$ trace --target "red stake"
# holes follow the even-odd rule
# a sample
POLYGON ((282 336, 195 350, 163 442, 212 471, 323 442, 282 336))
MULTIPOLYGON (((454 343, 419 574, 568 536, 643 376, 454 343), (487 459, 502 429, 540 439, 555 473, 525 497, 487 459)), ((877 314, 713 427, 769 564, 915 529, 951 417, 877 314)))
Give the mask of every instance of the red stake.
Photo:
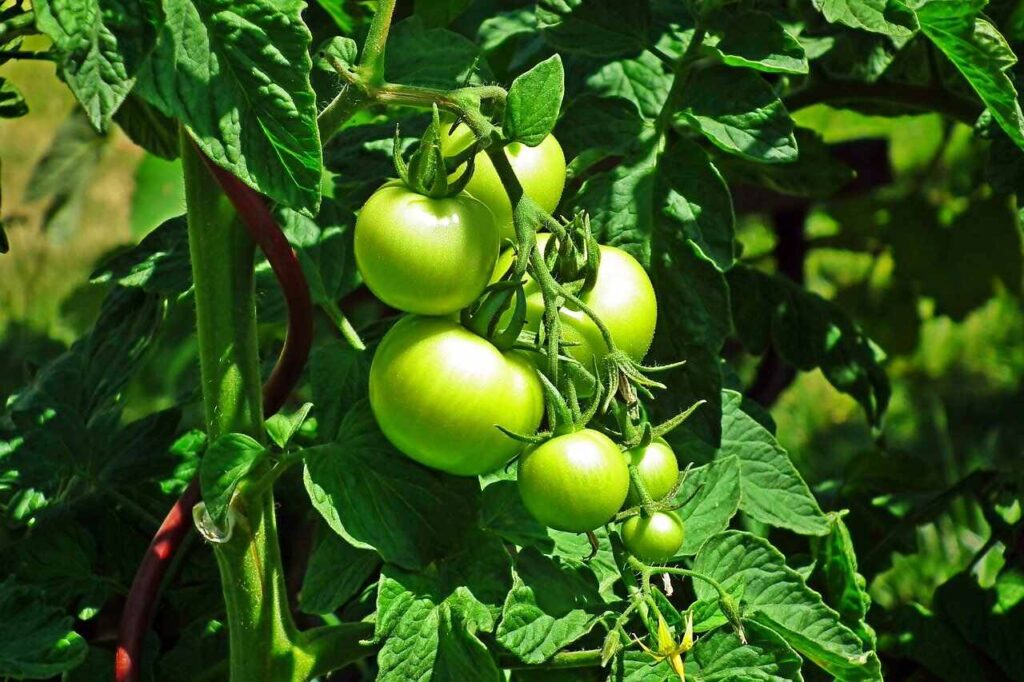
MULTIPOLYGON (((266 416, 276 413, 283 405, 299 379, 308 358, 312 342, 313 324, 312 304, 307 284, 300 264, 264 198, 233 175, 212 163, 197 147, 214 176, 242 219, 254 241, 266 256, 281 286, 288 308, 288 329, 285 341, 275 366, 263 388, 263 411, 266 416)), ((193 479, 168 513, 154 537, 136 573, 123 609, 115 658, 115 682, 139 682, 143 639, 152 617, 158 591, 172 558, 191 527, 191 511, 200 498, 198 479, 193 479)))

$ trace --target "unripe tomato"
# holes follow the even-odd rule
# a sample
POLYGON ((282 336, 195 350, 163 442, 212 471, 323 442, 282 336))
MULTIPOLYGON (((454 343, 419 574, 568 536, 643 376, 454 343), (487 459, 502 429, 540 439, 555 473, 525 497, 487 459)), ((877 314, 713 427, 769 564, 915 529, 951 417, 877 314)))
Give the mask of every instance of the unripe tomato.
POLYGON ((523 444, 498 431, 496 424, 518 433, 533 434, 539 428, 544 411, 543 389, 533 363, 520 351, 502 353, 488 341, 449 319, 414 316, 405 316, 383 337, 373 359, 369 379, 369 396, 372 410, 383 433, 396 448, 411 458, 427 466, 458 475, 477 475, 491 471, 504 464, 522 449, 523 444))
POLYGON ((656 512, 649 517, 635 516, 628 518, 622 525, 620 533, 626 549, 634 556, 647 563, 658 563, 667 561, 672 558, 681 547, 684 540, 684 528, 682 520, 673 512, 656 512))
POLYGON ((357 218, 354 237, 356 263, 367 287, 386 304, 403 311, 429 315, 445 315, 464 308, 477 298, 486 286, 498 256, 499 242, 491 213, 483 203, 463 192, 455 197, 436 199, 418 194, 400 182, 389 182, 374 193, 364 205, 357 218))
MULTIPOLYGON (((532 147, 513 142, 505 147, 505 153, 526 194, 549 214, 557 208, 566 181, 566 162, 562 148, 553 135, 548 135, 539 145, 532 147)), ((485 203, 492 210, 501 240, 514 238, 511 202, 491 161, 485 151, 476 154, 473 175, 465 189, 473 196, 485 203)), ((451 156, 467 148, 473 141, 473 135, 466 126, 460 125, 452 134, 448 136, 449 125, 443 125, 442 144, 446 155, 451 156)), ((457 177, 465 169, 461 166, 452 176, 457 177)))
POLYGON ((584 532, 596 529, 609 521, 621 508, 629 489, 629 475, 625 457, 616 444, 598 431, 586 429, 577 432, 556 437, 538 446, 527 449, 520 458, 518 466, 518 487, 525 506, 538 521, 551 528, 572 532, 584 532))
MULTIPOLYGON (((653 340, 657 319, 657 300, 650 278, 638 261, 626 252, 615 247, 600 245, 601 256, 597 279, 593 288, 581 297, 582 301, 604 322, 617 346, 637 362, 642 361, 653 340)), ((595 323, 583 312, 567 304, 560 312, 562 340, 576 344, 568 347, 568 353, 587 368, 591 368, 595 356, 601 357, 609 351, 595 323)), ((527 304, 527 329, 537 332, 542 322, 544 309, 542 295, 538 286, 531 278, 526 282, 527 304)), ((493 279, 500 278, 512 263, 513 255, 506 251, 498 261, 493 279)), ((537 234, 537 247, 543 250, 550 238, 550 234, 537 234)))
MULTIPOLYGON (((636 447, 627 451, 627 456, 632 464, 636 465, 641 478, 648 493, 654 501, 660 501, 674 488, 679 476, 679 468, 677 459, 673 451, 664 439, 659 438, 654 440, 645 448, 636 447)), ((631 483, 630 491, 627 502, 632 505, 639 504, 641 500, 639 494, 631 483)))

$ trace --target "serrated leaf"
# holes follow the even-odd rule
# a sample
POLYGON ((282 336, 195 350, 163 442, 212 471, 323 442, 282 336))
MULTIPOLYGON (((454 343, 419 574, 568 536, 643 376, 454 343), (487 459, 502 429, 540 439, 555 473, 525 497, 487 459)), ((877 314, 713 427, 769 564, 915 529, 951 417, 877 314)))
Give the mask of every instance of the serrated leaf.
POLYGON ((645 126, 635 103, 622 97, 603 97, 587 94, 572 101, 560 118, 557 128, 557 136, 569 159, 587 150, 601 150, 603 159, 607 154, 625 154, 635 145, 645 126))
POLYGON ((154 46, 155 38, 162 18, 159 4, 154 0, 39 0, 32 5, 36 13, 36 26, 53 40, 62 76, 86 112, 91 123, 96 129, 103 131, 134 85, 136 74, 154 46))
POLYGON ((985 2, 957 0, 930 0, 917 9, 921 30, 948 58, 966 79, 1004 131, 1019 147, 1024 148, 1024 118, 1013 82, 1005 71, 1017 61, 1013 52, 994 26, 979 16, 985 2))
POLYGON ((766 12, 728 8, 718 11, 707 18, 708 28, 719 38, 713 47, 721 54, 724 63, 733 66, 744 67, 770 73, 805 74, 810 68, 803 48, 798 40, 787 32, 783 25, 766 12))
POLYGON ((787 362, 803 370, 820 368, 833 386, 855 398, 864 409, 870 422, 877 425, 886 411, 891 393, 889 380, 882 366, 885 355, 842 310, 832 303, 781 277, 768 275, 743 264, 733 268, 728 274, 730 286, 745 294, 734 299, 733 316, 739 336, 745 346, 755 352, 763 351, 770 339, 787 362))
POLYGON ((263 445, 248 435, 237 433, 223 435, 210 444, 201 460, 199 474, 202 496, 208 513, 215 522, 220 524, 224 521, 233 494, 238 484, 266 455, 266 450, 263 445))
POLYGON ((337 60, 350 68, 355 68, 357 64, 358 50, 358 44, 351 38, 340 36, 333 36, 320 45, 316 53, 316 66, 335 74, 335 68, 332 60, 337 60))
MULTIPOLYGON (((718 580, 729 593, 742 593, 742 608, 744 619, 751 619, 773 630, 784 638, 791 647, 811 660, 830 674, 845 680, 881 680, 880 663, 874 651, 864 649, 858 637, 841 623, 838 614, 823 603, 820 595, 809 588, 797 572, 787 566, 783 555, 764 539, 745 532, 726 531, 709 539, 697 554, 693 568, 718 580)), ((698 599, 711 600, 718 597, 713 587, 698 580, 693 583, 698 599)))
POLYGON ((744 624, 746 642, 742 642, 734 632, 723 629, 698 639, 686 660, 685 671, 702 682, 802 682, 801 667, 803 662, 800 656, 774 631, 755 622, 744 624))
POLYGON ((477 632, 493 632, 494 618, 489 607, 502 599, 510 586, 509 558, 501 542, 496 537, 477 534, 461 553, 443 558, 431 572, 412 573, 391 565, 385 565, 378 585, 375 639, 384 642, 377 659, 379 670, 377 680, 399 682, 415 679, 478 679, 484 682, 501 680, 500 675, 493 659, 477 636, 477 632), (467 678, 468 671, 475 671, 467 678))
POLYGON ((767 430, 741 409, 742 395, 734 391, 724 390, 722 400, 722 442, 716 457, 736 456, 740 470, 741 509, 759 521, 807 535, 823 535, 829 532, 830 525, 810 490, 784 450, 767 430))
POLYGON ((9 577, 0 587, 0 675, 7 677, 44 679, 56 676, 77 666, 85 659, 88 648, 84 639, 72 630, 73 619, 59 610, 43 605, 43 593, 19 585, 9 577))
POLYGON ((913 11, 901 0, 813 0, 813 4, 825 17, 828 21, 841 23, 851 27, 888 35, 905 37, 911 35, 918 29, 918 22, 913 11))
POLYGON ((561 58, 556 54, 516 78, 509 89, 504 116, 503 133, 507 138, 532 147, 537 146, 551 133, 557 121, 564 93, 564 75, 561 58))
POLYGON ((315 94, 309 82, 311 36, 300 15, 304 3, 299 0, 247 0, 226 6, 214 0, 166 0, 163 7, 168 20, 159 35, 155 50, 139 74, 137 91, 165 114, 183 121, 205 155, 252 187, 285 206, 315 211, 319 203, 322 167, 315 94))
POLYGON ((112 282, 125 287, 137 287, 145 291, 173 297, 188 291, 192 285, 192 275, 187 233, 187 225, 184 216, 178 216, 166 221, 147 235, 137 246, 102 263, 90 276, 92 282, 112 282))
POLYGON ((527 664, 539 664, 588 633, 609 608, 601 596, 597 579, 593 571, 580 562, 571 562, 543 556, 535 548, 527 548, 520 552, 517 558, 514 583, 502 609, 502 616, 496 634, 499 643, 527 664))
POLYGON ((558 50, 585 55, 603 57, 618 56, 640 51, 648 45, 651 19, 648 3, 622 3, 615 0, 540 0, 536 9, 538 26, 547 41, 558 50))
POLYGON ((17 118, 23 116, 28 113, 28 106, 19 90, 6 79, 0 78, 0 118, 17 118))
POLYGON ((477 479, 448 476, 419 465, 396 451, 380 432, 373 417, 368 401, 364 399, 352 406, 343 419, 335 442, 305 450, 305 485, 313 503, 332 529, 356 547, 374 549, 387 561, 412 569, 420 568, 457 547, 475 523, 480 496, 477 479))
POLYGON ((766 163, 781 163, 795 160, 797 156, 797 145, 793 132, 794 125, 787 110, 770 85, 757 72, 718 65, 693 71, 680 99, 676 121, 692 126, 704 134, 710 141, 723 150, 751 160, 766 163))
POLYGON ((684 522, 685 533, 683 544, 676 556, 694 555, 707 538, 726 529, 731 519, 738 510, 740 502, 740 471, 738 459, 727 455, 707 465, 691 469, 676 498, 678 503, 687 502, 676 512, 684 522))
POLYGON ((329 531, 322 533, 310 556, 299 595, 299 606, 303 612, 311 614, 331 614, 352 599, 380 565, 380 557, 374 552, 354 547, 334 533, 329 531))
POLYGON ((610 62, 588 77, 586 83, 589 89, 596 94, 608 97, 621 97, 635 103, 643 116, 652 120, 657 118, 666 101, 673 79, 659 59, 650 52, 645 52, 635 58, 610 62))

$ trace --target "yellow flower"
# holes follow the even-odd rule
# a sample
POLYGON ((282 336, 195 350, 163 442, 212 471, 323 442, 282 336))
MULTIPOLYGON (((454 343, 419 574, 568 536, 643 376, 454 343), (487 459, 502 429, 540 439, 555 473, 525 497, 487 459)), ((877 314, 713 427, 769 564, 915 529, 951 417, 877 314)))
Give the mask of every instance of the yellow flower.
POLYGON ((681 682, 685 682, 685 674, 683 657, 692 647, 694 643, 693 630, 693 617, 692 612, 687 612, 686 619, 685 631, 681 641, 677 643, 666 621, 659 612, 658 617, 658 631, 657 635, 658 649, 653 651, 641 641, 637 640, 643 650, 654 658, 656 662, 667 661, 673 670, 679 677, 681 682))

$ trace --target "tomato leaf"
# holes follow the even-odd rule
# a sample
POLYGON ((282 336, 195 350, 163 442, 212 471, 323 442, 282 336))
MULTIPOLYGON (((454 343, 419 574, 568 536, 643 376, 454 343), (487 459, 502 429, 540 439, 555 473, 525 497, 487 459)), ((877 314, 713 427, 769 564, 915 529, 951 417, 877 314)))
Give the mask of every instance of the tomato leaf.
POLYGON ((913 11, 901 0, 812 0, 814 5, 825 17, 828 21, 841 23, 851 27, 888 35, 905 37, 913 34, 918 29, 918 22, 913 11))
POLYGON ((299 597, 299 606, 303 612, 311 614, 330 614, 343 606, 355 596, 380 565, 380 558, 375 552, 354 547, 336 534, 328 530, 321 533, 319 539, 310 556, 299 597))
POLYGON ((586 83, 591 92, 608 97, 622 97, 635 103, 643 116, 648 119, 656 119, 665 103, 672 83, 672 77, 658 58, 649 52, 645 52, 635 58, 609 62, 588 77, 586 83))
POLYGON ((343 419, 335 442, 307 449, 305 456, 305 485, 313 504, 334 531, 356 547, 376 550, 386 561, 417 570, 459 546, 476 521, 480 492, 477 479, 448 476, 419 465, 395 450, 380 432, 373 418, 368 401, 364 399, 352 406, 343 419), (452 509, 460 509, 459 515, 450 513, 452 509))
POLYGON ((648 3, 636 3, 624 4, 615 0, 541 0, 537 5, 538 26, 547 41, 558 50, 593 56, 617 56, 639 51, 648 45, 651 19, 648 3))
POLYGON ((822 538, 815 538, 812 542, 812 553, 814 557, 814 571, 812 578, 819 578, 824 586, 823 595, 826 602, 838 611, 842 622, 857 634, 866 647, 873 648, 876 644, 874 631, 866 621, 866 615, 871 603, 864 576, 858 573, 858 565, 851 535, 840 514, 830 513, 830 533, 822 538))
POLYGON ((13 578, 9 578, 0 584, 0 675, 21 679, 28 678, 41 679, 57 676, 76 667, 84 660, 88 648, 85 640, 72 629, 73 619, 65 615, 58 609, 43 605, 45 593, 18 585, 13 578))
POLYGON ((473 83, 480 84, 492 79, 490 68, 482 57, 480 48, 464 36, 444 28, 428 28, 420 17, 414 16, 393 25, 389 36, 385 72, 387 80, 406 84, 442 88, 451 88, 473 83))
MULTIPOLYGON (((709 539, 697 554, 693 569, 717 579, 730 594, 742 591, 742 605, 744 620, 751 619, 779 634, 791 647, 811 660, 831 675, 848 680, 881 680, 880 663, 874 651, 864 649, 860 639, 840 621, 839 614, 824 604, 819 594, 808 587, 798 573, 786 565, 784 556, 764 539, 745 532, 726 531, 709 539)), ((712 586, 698 580, 693 583, 698 599, 711 600, 719 597, 712 586)))
POLYGON ((695 554, 706 539, 726 529, 731 519, 740 507, 740 469, 738 457, 724 456, 706 465, 691 469, 676 498, 678 503, 686 502, 677 512, 684 523, 685 532, 683 544, 676 556, 687 556, 695 554))
POLYGON ((160 32, 154 52, 138 76, 138 92, 166 115, 182 120, 204 153, 253 188, 286 206, 314 211, 319 204, 322 163, 319 136, 316 124, 316 99, 310 83, 310 34, 299 16, 304 3, 297 0, 246 0, 226 8, 211 0, 168 0, 164 7, 168 21, 160 32))
POLYGON ((36 14, 36 26, 53 40, 54 47, 58 55, 61 74, 87 113, 90 123, 98 130, 105 131, 111 118, 121 105, 134 85, 137 72, 154 47, 156 35, 162 20, 159 3, 154 0, 82 0, 71 2, 56 0, 40 0, 32 4, 36 14))
POLYGON ((797 160, 797 143, 793 134, 793 120, 772 87, 757 72, 717 65, 694 71, 683 92, 675 119, 677 123, 695 128, 722 150, 755 161, 766 163, 780 163, 797 160))
POLYGON ((754 519, 778 527, 809 535, 823 535, 829 533, 830 525, 810 490, 785 451, 769 432, 741 409, 742 394, 725 390, 722 399, 722 441, 716 458, 735 456, 739 464, 740 508, 754 519))
POLYGON ((187 226, 185 216, 177 216, 166 221, 146 235, 138 245, 103 262, 90 276, 91 281, 98 283, 112 282, 125 287, 136 287, 148 292, 158 293, 170 297, 185 293, 192 286, 192 273, 188 247, 187 226))
POLYGON ((532 547, 519 552, 516 563, 514 584, 502 608, 502 618, 496 633, 499 643, 527 664, 542 664, 555 653, 586 635, 609 609, 599 591, 598 581, 593 571, 581 561, 545 557, 532 547))
POLYGON ((735 633, 727 629, 719 630, 697 640, 691 653, 687 658, 685 667, 686 673, 706 682, 729 682, 735 680, 762 680, 776 682, 802 680, 801 671, 803 660, 776 632, 755 622, 744 622, 746 641, 742 641, 735 633))
POLYGON ((744 67, 770 73, 807 74, 809 66, 803 47, 773 16, 765 12, 749 10, 745 11, 729 8, 712 14, 706 19, 709 29, 719 38, 713 47, 721 54, 723 62, 731 66, 744 67))
POLYGON ((504 117, 503 132, 507 138, 533 147, 541 143, 552 131, 558 118, 564 92, 564 76, 561 58, 556 54, 515 79, 509 89, 504 117))
POLYGON ((305 421, 313 407, 313 403, 306 402, 297 411, 289 415, 278 413, 273 415, 267 419, 264 426, 267 434, 274 443, 282 449, 286 447, 305 421))
POLYGON ((267 454, 266 448, 252 437, 238 433, 224 434, 210 444, 201 460, 199 477, 203 500, 210 517, 219 525, 224 522, 233 495, 238 484, 267 454))
POLYGON ((936 45, 957 68, 987 107, 1000 126, 1017 146, 1024 148, 1024 118, 1013 82, 1006 71, 1016 63, 1016 57, 1006 40, 992 24, 979 15, 986 3, 981 0, 930 0, 917 9, 922 32, 936 45))
POLYGON ((404 682, 411 679, 469 679, 494 682, 502 679, 493 659, 477 636, 478 632, 494 632, 494 617, 488 607, 500 601, 510 586, 509 558, 500 540, 493 536, 477 533, 465 545, 466 549, 441 559, 433 572, 413 573, 389 564, 384 567, 378 587, 375 639, 384 643, 378 657, 378 679, 387 682, 404 682))

